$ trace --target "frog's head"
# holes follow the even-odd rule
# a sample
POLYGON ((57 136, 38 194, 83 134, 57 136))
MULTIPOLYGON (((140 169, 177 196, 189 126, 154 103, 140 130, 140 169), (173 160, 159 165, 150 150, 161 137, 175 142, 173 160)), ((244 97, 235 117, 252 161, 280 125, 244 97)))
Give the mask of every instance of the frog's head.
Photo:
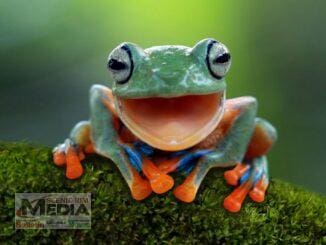
POLYGON ((203 140, 214 130, 223 116, 226 84, 224 78, 230 67, 231 61, 228 49, 221 43, 212 39, 205 39, 196 44, 193 48, 182 46, 156 46, 144 50, 132 43, 123 43, 112 51, 108 59, 108 68, 114 81, 112 89, 118 114, 123 123, 140 139, 156 148, 169 151, 181 150, 192 146, 203 140))

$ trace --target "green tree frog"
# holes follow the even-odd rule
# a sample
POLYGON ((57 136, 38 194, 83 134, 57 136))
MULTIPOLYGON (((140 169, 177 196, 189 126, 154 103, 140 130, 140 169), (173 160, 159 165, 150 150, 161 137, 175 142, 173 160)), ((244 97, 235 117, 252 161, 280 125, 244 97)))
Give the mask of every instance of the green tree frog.
POLYGON ((67 140, 53 149, 54 164, 66 167, 66 178, 75 179, 81 176, 83 172, 82 161, 87 153, 95 153, 111 159, 116 165, 130 188, 132 197, 137 200, 143 200, 153 192, 159 194, 169 191, 174 185, 174 179, 168 174, 174 171, 184 172, 187 176, 182 184, 174 188, 173 192, 176 198, 187 203, 192 202, 204 177, 212 167, 234 167, 224 172, 225 182, 236 187, 232 193, 224 199, 223 205, 229 212, 238 212, 241 208, 244 199, 248 194, 255 202, 263 202, 269 182, 266 154, 275 142, 277 136, 275 128, 267 121, 256 117, 257 102, 254 97, 248 96, 229 99, 225 99, 226 85, 225 77, 231 65, 231 54, 225 45, 213 39, 204 39, 192 47, 172 45, 154 47, 143 49, 133 43, 125 42, 114 49, 108 57, 107 68, 114 82, 109 86, 93 85, 90 91, 90 120, 77 123, 67 140))

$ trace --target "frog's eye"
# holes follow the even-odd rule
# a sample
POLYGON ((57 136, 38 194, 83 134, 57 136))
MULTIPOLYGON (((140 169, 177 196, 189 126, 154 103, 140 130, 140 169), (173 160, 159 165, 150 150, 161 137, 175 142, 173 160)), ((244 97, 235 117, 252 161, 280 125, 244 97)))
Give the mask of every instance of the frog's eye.
POLYGON ((118 47, 111 52, 108 59, 107 67, 112 77, 116 83, 121 84, 127 83, 132 74, 134 66, 132 58, 132 54, 130 48, 125 44, 118 47))
POLYGON ((220 79, 225 76, 229 69, 231 64, 231 57, 229 52, 225 45, 221 43, 214 40, 212 40, 208 43, 207 47, 206 62, 208 68, 210 72, 215 78, 220 79))

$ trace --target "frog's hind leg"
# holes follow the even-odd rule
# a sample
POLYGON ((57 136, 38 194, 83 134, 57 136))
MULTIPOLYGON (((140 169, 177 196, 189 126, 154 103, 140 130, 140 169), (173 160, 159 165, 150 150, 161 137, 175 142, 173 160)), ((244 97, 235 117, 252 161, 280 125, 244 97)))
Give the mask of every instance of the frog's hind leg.
POLYGON ((224 200, 223 204, 224 208, 231 212, 238 212, 241 208, 243 202, 245 198, 249 192, 249 195, 253 201, 260 202, 264 201, 265 193, 269 183, 268 170, 267 165, 268 165, 266 156, 255 158, 247 164, 241 164, 245 166, 246 171, 240 175, 239 186, 228 196, 224 200))
MULTIPOLYGON (((261 156, 266 155, 273 145, 277 137, 277 133, 275 129, 269 122, 265 120, 260 118, 255 118, 255 126, 254 131, 248 146, 246 153, 244 157, 245 161, 249 161, 257 157, 261 156)), ((241 176, 248 170, 249 166, 246 164, 239 164, 232 170, 226 171, 224 175, 225 179, 228 184, 236 186, 241 176)))
POLYGON ((84 159, 85 157, 84 153, 93 153, 94 149, 90 139, 90 125, 89 121, 81 121, 71 130, 70 136, 63 144, 59 144, 58 146, 54 148, 53 153, 53 159, 54 163, 58 166, 66 166, 66 177, 70 179, 75 179, 81 176, 83 172, 83 168, 80 161, 84 159))
POLYGON ((222 167, 233 166, 237 163, 242 161, 254 129, 254 123, 257 107, 257 103, 254 97, 242 97, 228 100, 227 99, 225 113, 219 125, 205 141, 201 143, 199 147, 201 151, 204 149, 208 150, 198 161, 191 172, 187 177, 182 184, 177 187, 174 191, 176 198, 185 202, 190 202, 194 200, 199 187, 202 181, 210 169, 214 167, 222 167))
POLYGON ((267 158, 265 156, 275 142, 277 135, 275 128, 270 123, 263 119, 257 118, 255 120, 255 128, 246 153, 244 163, 237 164, 237 166, 232 170, 227 171, 223 174, 228 184, 235 186, 239 185, 224 201, 224 207, 231 212, 236 212, 240 210, 243 201, 248 193, 252 200, 258 202, 264 201, 265 193, 269 183, 267 158))
POLYGON ((256 118, 255 121, 255 126, 253 134, 249 144, 248 147, 247 151, 245 155, 245 159, 253 159, 253 158, 262 156, 267 154, 274 144, 277 138, 277 132, 273 125, 268 122, 267 120, 260 118, 256 118))

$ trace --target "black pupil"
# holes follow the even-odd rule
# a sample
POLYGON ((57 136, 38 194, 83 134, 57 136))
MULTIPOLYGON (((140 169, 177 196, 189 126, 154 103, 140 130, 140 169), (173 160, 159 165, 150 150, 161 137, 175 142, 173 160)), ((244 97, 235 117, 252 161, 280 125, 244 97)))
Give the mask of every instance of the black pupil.
POLYGON ((127 64, 126 64, 123 62, 121 62, 115 59, 110 59, 108 63, 108 67, 111 69, 116 70, 123 70, 127 68, 127 64))
POLYGON ((231 57, 229 53, 223 53, 225 54, 221 55, 214 60, 214 63, 225 63, 229 61, 231 57))

